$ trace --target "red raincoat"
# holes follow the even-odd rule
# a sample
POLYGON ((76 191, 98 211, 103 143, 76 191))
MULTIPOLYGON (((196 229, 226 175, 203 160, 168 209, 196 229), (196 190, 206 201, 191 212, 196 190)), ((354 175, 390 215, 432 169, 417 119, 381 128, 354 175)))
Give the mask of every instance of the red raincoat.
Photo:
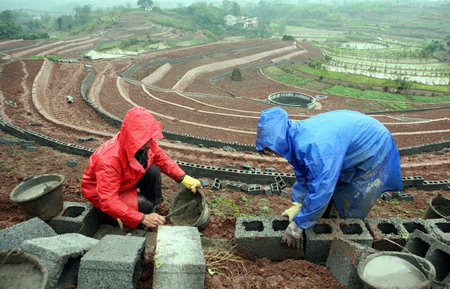
MULTIPOLYGON (((140 222, 144 214, 138 211, 137 190, 136 184, 146 171, 134 156, 137 151, 150 139, 159 139, 163 138, 161 123, 154 118, 149 111, 142 107, 136 107, 128 111, 124 119, 120 130, 118 134, 100 146, 91 156, 81 181, 83 195, 97 208, 116 219, 120 218, 124 225, 130 228, 135 228, 140 222)), ((149 145, 147 152, 148 159, 147 168, 154 164, 160 168, 162 172, 177 182, 185 173, 153 140, 149 145)))

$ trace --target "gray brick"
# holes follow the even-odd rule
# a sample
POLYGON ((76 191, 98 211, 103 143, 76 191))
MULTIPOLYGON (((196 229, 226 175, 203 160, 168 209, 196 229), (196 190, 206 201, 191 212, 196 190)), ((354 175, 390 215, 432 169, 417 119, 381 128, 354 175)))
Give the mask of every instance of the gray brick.
POLYGON ((182 289, 186 288, 195 289, 200 289, 204 287, 204 282, 206 266, 201 243, 200 235, 196 227, 180 226, 159 226, 158 231, 154 263, 153 288, 161 288, 182 289))
POLYGON ((305 259, 311 262, 318 263, 322 263, 326 262, 332 242, 335 237, 342 237, 366 246, 372 246, 373 239, 370 233, 367 229, 364 222, 359 219, 321 219, 315 226, 309 229, 305 230, 305 259))
POLYGON ((375 218, 365 219, 368 228, 374 239, 373 244, 373 248, 380 251, 401 251, 405 245, 409 234, 403 226, 402 223, 405 219, 391 218, 393 219, 375 218))
POLYGON ((429 261, 433 264, 436 270, 436 277, 432 287, 434 289, 446 289, 450 288, 450 247, 442 242, 437 241, 432 244, 425 257, 429 261))
POLYGON ((54 288, 59 283, 63 283, 68 282, 65 285, 77 284, 77 276, 80 259, 85 253, 99 242, 99 241, 80 234, 71 233, 44 238, 37 238, 24 241, 21 247, 23 251, 38 257, 45 265, 48 271, 48 288, 54 288), (71 270, 66 270, 69 266, 71 270))
POLYGON ((57 234, 52 227, 39 218, 36 217, 26 221, 6 228, 0 231, 0 251, 7 250, 14 247, 19 246, 25 241, 36 238, 57 236, 57 234))
POLYGON ((365 246, 342 237, 335 237, 332 242, 327 259, 326 265, 331 271, 338 282, 349 289, 359 289, 364 287, 362 282, 359 277, 357 271, 357 267, 360 261, 372 254, 378 252, 369 246, 365 246))
POLYGON ((61 213, 47 222, 58 234, 71 233, 77 233, 82 234, 89 237, 93 236, 99 227, 100 226, 98 218, 96 209, 90 203, 72 202, 63 202, 63 209, 61 213))
POLYGON ((289 224, 288 218, 284 216, 261 216, 259 217, 245 217, 237 218, 235 234, 236 249, 241 256, 247 259, 254 260, 262 258, 266 258, 272 260, 299 259, 304 257, 303 248, 303 244, 300 249, 290 247, 281 243, 281 238, 285 230, 289 224))
POLYGON ((441 219, 427 219, 427 220, 431 225, 433 232, 437 237, 440 241, 450 246, 450 222, 443 218, 441 219))
POLYGON ((100 242, 89 251, 81 258, 77 288, 80 289, 100 288, 121 289, 136 288, 139 279, 142 271, 144 257, 145 237, 106 235, 100 242))

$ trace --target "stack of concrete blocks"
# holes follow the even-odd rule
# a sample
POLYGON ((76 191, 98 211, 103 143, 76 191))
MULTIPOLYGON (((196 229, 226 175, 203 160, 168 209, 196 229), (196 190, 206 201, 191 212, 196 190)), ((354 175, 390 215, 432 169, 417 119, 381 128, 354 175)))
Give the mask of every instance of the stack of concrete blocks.
POLYGON ((203 253, 201 240, 199 231, 196 227, 182 226, 159 226, 158 230, 154 260, 153 288, 161 288, 182 289, 186 288, 195 289, 200 289, 204 288, 204 281, 206 269, 206 265, 203 253))
POLYGON ((52 227, 39 218, 36 217, 26 221, 6 228, 0 231, 0 251, 8 250, 21 245, 24 241, 29 240, 36 238, 51 237, 56 236, 57 234, 52 227))
POLYGON ((393 218, 389 219, 379 218, 366 219, 367 226, 374 239, 372 247, 380 251, 401 251, 405 244, 410 234, 416 229, 428 234, 433 234, 433 230, 429 221, 422 219, 414 218, 416 219, 409 219, 393 218))
POLYGON ((331 272, 339 283, 350 289, 357 289, 364 288, 364 284, 358 276, 357 269, 359 262, 377 251, 369 246, 365 246, 350 240, 344 237, 335 237, 332 242, 326 262, 326 267, 330 268, 331 272))
POLYGON ((235 237, 236 251, 243 257, 250 260, 254 260, 262 258, 266 258, 271 260, 278 261, 288 259, 299 259, 304 257, 303 244, 300 244, 300 248, 293 248, 281 243, 281 238, 289 223, 288 217, 282 216, 261 216, 259 217, 245 217, 237 218, 236 222, 235 237))
POLYGON ((402 252, 411 253, 426 259, 432 263, 436 271, 436 276, 432 286, 433 289, 446 289, 450 288, 450 247, 444 243, 421 231, 415 230, 409 238, 402 252))
POLYGON ((96 245, 100 241, 75 233, 69 233, 52 237, 40 238, 36 238, 24 241, 21 247, 24 252, 31 254, 35 256, 44 263, 48 271, 48 279, 47 288, 63 288, 69 285, 77 284, 77 275, 81 257, 89 250, 96 245))
POLYGON ((109 235, 105 235, 100 242, 85 254, 81 259, 78 275, 78 280, 77 289, 101 288, 120 289, 132 289, 136 288, 143 268, 144 259, 145 237, 109 235))
POLYGON ((97 214, 97 211, 93 205, 89 203, 73 202, 63 202, 63 209, 60 214, 49 220, 47 222, 58 234, 73 233, 78 233, 90 237, 92 237, 99 227, 100 226, 97 214))
POLYGON ((320 219, 315 226, 309 229, 305 230, 305 259, 311 262, 321 264, 326 262, 328 257, 332 242, 335 237, 341 237, 358 243, 365 246, 371 247, 372 245, 373 239, 364 222, 359 219, 320 219))

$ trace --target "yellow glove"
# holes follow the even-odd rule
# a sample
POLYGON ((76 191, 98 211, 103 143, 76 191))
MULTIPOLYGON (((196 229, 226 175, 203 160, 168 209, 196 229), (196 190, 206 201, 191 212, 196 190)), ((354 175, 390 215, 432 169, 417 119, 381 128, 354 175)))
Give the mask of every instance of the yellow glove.
POLYGON ((181 179, 181 183, 188 189, 195 193, 197 192, 197 187, 200 188, 201 188, 201 182, 196 179, 188 175, 184 175, 181 179))
POLYGON ((297 202, 293 202, 291 207, 283 212, 282 215, 283 216, 288 216, 289 218, 289 222, 293 222, 292 221, 295 215, 297 215, 299 212, 302 204, 297 202))

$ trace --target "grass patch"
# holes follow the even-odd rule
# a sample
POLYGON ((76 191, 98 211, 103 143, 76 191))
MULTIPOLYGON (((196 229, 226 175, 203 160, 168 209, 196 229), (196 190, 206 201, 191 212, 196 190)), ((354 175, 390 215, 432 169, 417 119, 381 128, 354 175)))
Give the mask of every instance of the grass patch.
POLYGON ((276 67, 271 66, 264 69, 264 73, 273 79, 293 86, 298 86, 300 87, 306 84, 311 81, 313 80, 308 78, 307 78, 293 74, 287 73, 277 67, 276 67))

